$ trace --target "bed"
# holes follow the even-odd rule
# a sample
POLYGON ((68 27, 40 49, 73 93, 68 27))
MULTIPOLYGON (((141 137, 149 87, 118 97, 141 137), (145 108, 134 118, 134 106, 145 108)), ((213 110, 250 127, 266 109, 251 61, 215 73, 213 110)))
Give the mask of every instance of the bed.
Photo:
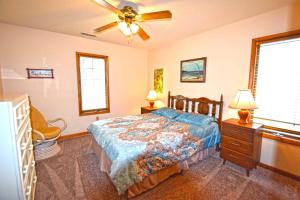
POLYGON ((198 98, 189 98, 181 95, 171 96, 169 91, 168 98, 168 107, 160 109, 152 113, 111 118, 96 121, 89 125, 88 130, 93 137, 93 148, 100 160, 100 170, 107 173, 120 195, 125 195, 130 198, 140 194, 154 187, 171 176, 180 173, 184 170, 188 169, 190 164, 196 163, 218 150, 218 146, 220 142, 220 133, 222 117, 223 99, 222 95, 219 101, 209 99, 204 97, 198 98))

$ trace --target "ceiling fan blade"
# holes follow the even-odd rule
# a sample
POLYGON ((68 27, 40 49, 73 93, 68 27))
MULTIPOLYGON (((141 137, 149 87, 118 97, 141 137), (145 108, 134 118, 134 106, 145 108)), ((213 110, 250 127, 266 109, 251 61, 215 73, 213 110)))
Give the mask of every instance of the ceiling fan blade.
POLYGON ((118 24, 117 20, 116 22, 113 22, 108 24, 104 26, 102 26, 98 28, 94 29, 94 32, 98 33, 108 29, 114 27, 118 25, 118 24))
POLYGON ((171 19, 172 17, 172 13, 168 10, 164 10, 166 11, 161 11, 148 13, 140 14, 137 16, 139 21, 155 20, 160 19, 171 19))
POLYGON ((140 26, 139 29, 137 33, 143 40, 147 40, 151 38, 150 37, 140 26))
POLYGON ((113 12, 118 14, 119 15, 123 15, 123 14, 120 10, 109 3, 107 1, 103 0, 91 0, 94 2, 101 6, 102 6, 108 9, 113 12))

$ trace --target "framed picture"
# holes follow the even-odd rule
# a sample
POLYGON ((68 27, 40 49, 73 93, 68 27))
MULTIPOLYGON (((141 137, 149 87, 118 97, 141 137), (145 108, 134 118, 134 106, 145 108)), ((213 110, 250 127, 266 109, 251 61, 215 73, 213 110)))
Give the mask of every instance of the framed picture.
POLYGON ((154 90, 157 92, 155 93, 162 94, 163 92, 163 68, 159 69, 155 69, 154 72, 154 90))
POLYGON ((54 79, 53 69, 32 69, 28 68, 26 69, 27 71, 27 77, 28 79, 37 78, 41 79, 45 78, 49 78, 54 79))
POLYGON ((207 59, 208 58, 204 57, 202 58, 201 58, 186 60, 181 61, 180 82, 199 82, 204 83, 206 79, 206 63, 207 59))

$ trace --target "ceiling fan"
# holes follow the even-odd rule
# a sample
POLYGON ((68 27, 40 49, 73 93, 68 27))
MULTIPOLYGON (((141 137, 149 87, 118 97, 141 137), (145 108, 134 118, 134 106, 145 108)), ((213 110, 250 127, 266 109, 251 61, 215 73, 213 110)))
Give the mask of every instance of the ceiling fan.
POLYGON ((105 0, 92 0, 99 5, 104 7, 117 14, 120 20, 121 21, 116 21, 100 27, 95 29, 94 30, 95 33, 99 33, 108 29, 118 26, 122 33, 127 37, 132 36, 136 34, 140 36, 143 40, 148 40, 150 37, 141 27, 138 23, 138 22, 142 22, 151 20, 164 19, 170 19, 172 18, 172 14, 169 10, 154 12, 149 13, 139 14, 131 7, 129 6, 125 6, 120 10, 109 3, 105 0))

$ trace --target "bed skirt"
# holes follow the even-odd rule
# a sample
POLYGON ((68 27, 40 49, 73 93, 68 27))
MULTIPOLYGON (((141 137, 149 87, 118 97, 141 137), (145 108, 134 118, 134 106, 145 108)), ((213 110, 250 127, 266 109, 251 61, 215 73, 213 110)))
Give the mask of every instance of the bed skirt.
MULTIPOLYGON (((181 173, 184 170, 188 170, 190 165, 194 163, 196 163, 206 158, 215 152, 215 147, 212 147, 207 149, 200 151, 191 157, 189 159, 172 166, 162 169, 144 178, 142 181, 131 186, 127 191, 128 198, 131 198, 140 194, 154 187, 168 178, 173 175, 181 173)), ((93 142, 93 147, 94 151, 99 158, 100 162, 100 170, 103 172, 107 173, 109 176, 111 165, 111 161, 106 154, 102 149, 100 145, 95 141, 94 137, 91 137, 93 142)))

